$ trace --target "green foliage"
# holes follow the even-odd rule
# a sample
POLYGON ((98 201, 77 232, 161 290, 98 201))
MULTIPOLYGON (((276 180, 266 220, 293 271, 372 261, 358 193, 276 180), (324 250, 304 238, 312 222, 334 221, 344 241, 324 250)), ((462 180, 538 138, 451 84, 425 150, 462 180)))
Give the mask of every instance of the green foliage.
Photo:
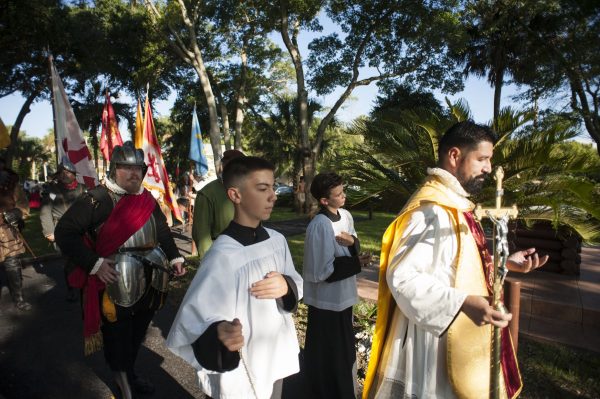
POLYGON ((447 56, 448 43, 457 27, 457 20, 453 13, 456 2, 377 1, 361 0, 351 1, 338 0, 325 3, 325 9, 328 17, 340 27, 341 35, 336 32, 313 39, 309 45, 310 53, 307 62, 311 86, 320 95, 329 93, 339 86, 348 87, 358 72, 358 68, 367 67, 376 68, 381 75, 391 77, 398 77, 422 86, 441 89, 452 92, 462 87, 462 81, 455 69, 455 62, 447 56))
POLYGON ((600 357, 595 353, 555 343, 542 342, 522 337, 519 340, 519 351, 518 355, 520 367, 524 382, 524 387, 521 397, 528 399, 561 398, 595 398, 600 397, 600 385, 599 381, 600 357))
MULTIPOLYGON (((24 131, 20 131, 17 139, 16 150, 19 155, 17 158, 13 160, 12 169, 20 176, 22 180, 31 178, 31 174, 33 162, 36 162, 37 170, 39 172, 44 162, 49 162, 52 155, 45 150, 42 141, 38 138, 32 137, 28 137, 24 131)), ((6 153, 7 149, 2 149, 0 152, 0 156, 4 157, 6 153)))
MULTIPOLYGON (((284 96, 274 101, 273 108, 267 118, 258 113, 253 113, 249 121, 254 123, 254 127, 249 133, 247 145, 257 154, 265 157, 275 164, 277 176, 285 175, 294 176, 300 171, 301 153, 298 147, 298 139, 297 132, 299 121, 297 100, 289 96, 284 96)), ((324 135, 321 152, 320 167, 327 168, 332 166, 333 162, 347 147, 349 138, 344 136, 341 130, 334 121, 324 135)), ((324 109, 317 101, 309 100, 308 105, 309 138, 314 139, 317 128, 321 120, 316 116, 324 109)))
POLYGON ((500 92, 505 81, 511 77, 513 82, 525 85, 525 98, 537 104, 538 99, 553 98, 559 109, 569 104, 573 112, 583 124, 593 140, 600 144, 599 86, 600 68, 600 25, 598 21, 600 6, 597 1, 527 0, 523 1, 466 1, 461 23, 463 27, 460 39, 450 44, 455 59, 463 64, 465 74, 485 75, 495 89, 495 116, 500 108, 500 92))
MULTIPOLYGON (((564 224, 574 229, 585 241, 592 243, 600 241, 600 186, 600 180, 596 179, 600 171, 600 159, 590 153, 590 147, 584 148, 581 144, 570 141, 579 134, 572 122, 549 116, 548 120, 542 120, 539 129, 527 126, 506 134, 507 139, 499 142, 495 147, 493 163, 503 167, 505 172, 505 203, 517 203, 520 209, 520 217, 529 220, 545 219, 553 221, 555 225, 564 224)), ((527 119, 520 113, 506 110, 500 124, 520 128, 527 119)), ((489 187, 482 193, 481 198, 493 198, 493 188, 489 187)))
MULTIPOLYGON (((520 210, 520 217, 529 220, 551 219, 556 225, 565 224, 571 227, 586 241, 591 243, 600 241, 600 179, 600 160, 590 154, 591 148, 570 141, 579 133, 573 122, 555 115, 548 115, 539 121, 538 128, 530 124, 532 113, 504 108, 498 120, 499 140, 495 147, 493 165, 504 168, 505 203, 516 203, 520 210)), ((376 113, 370 118, 355 122, 349 132, 364 137, 364 144, 353 148, 351 156, 339 161, 339 169, 346 177, 349 183, 359 187, 351 199, 355 202, 369 202, 379 208, 397 212, 424 179, 426 167, 436 165, 437 140, 454 122, 468 118, 470 113, 465 103, 452 104, 448 116, 440 117, 426 110, 400 111, 393 109, 376 113)), ((472 199, 476 202, 493 203, 495 189, 490 182, 483 192, 472 199)))
POLYGON ((437 158, 437 143, 442 133, 450 124, 447 120, 438 118, 427 110, 420 109, 410 110, 393 109, 378 112, 371 118, 356 120, 348 130, 348 134, 364 137, 364 142, 354 147, 348 155, 339 159, 337 168, 349 184, 360 187, 360 191, 348 192, 352 203, 368 202, 374 204, 379 209, 390 211, 399 211, 402 205, 412 194, 425 177, 426 167, 435 165, 437 158))
POLYGON ((16 92, 22 93, 24 97, 35 91, 40 91, 46 87, 46 80, 48 72, 48 65, 44 49, 48 46, 64 49, 65 44, 58 35, 63 27, 65 13, 61 6, 60 1, 54 0, 33 0, 28 2, 14 1, 3 2, 0 15, 0 49, 2 54, 2 62, 0 68, 0 97, 16 92))
MULTIPOLYGON (((31 210, 30 214, 25 220, 25 226, 22 232, 25 239, 37 257, 41 257, 40 256, 56 254, 54 247, 43 235, 39 213, 39 210, 31 210)), ((32 257, 31 253, 27 252, 22 256, 28 258, 32 257)))
POLYGON ((445 111, 432 93, 414 85, 406 82, 400 83, 392 81, 386 81, 379 84, 379 94, 372 112, 375 113, 389 109, 407 110, 422 109, 427 109, 437 114, 441 114, 445 111))

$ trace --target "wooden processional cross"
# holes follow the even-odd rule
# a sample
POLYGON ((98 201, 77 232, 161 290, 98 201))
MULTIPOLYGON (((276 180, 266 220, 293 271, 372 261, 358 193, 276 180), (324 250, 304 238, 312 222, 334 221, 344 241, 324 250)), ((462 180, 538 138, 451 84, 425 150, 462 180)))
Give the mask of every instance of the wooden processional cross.
MULTIPOLYGON (((492 221, 494 226, 493 233, 493 254, 494 258, 493 285, 493 306, 495 310, 507 312, 502 301, 502 290, 505 277, 507 273, 506 263, 509 255, 508 240, 508 222, 509 218, 515 219, 519 213, 516 204, 509 208, 502 208, 503 189, 502 185, 504 174, 502 167, 497 167, 494 176, 496 183, 496 204, 495 208, 483 208, 478 204, 474 211, 475 218, 480 221, 486 217, 492 221)), ((501 366, 500 362, 501 356, 501 328, 494 327, 493 332, 491 362, 490 387, 490 398, 501 398, 501 366)), ((517 314, 512 316, 517 320, 516 327, 516 333, 513 333, 515 341, 518 333, 518 314, 519 290, 517 285, 516 289, 511 290, 511 308, 517 311, 517 314)))

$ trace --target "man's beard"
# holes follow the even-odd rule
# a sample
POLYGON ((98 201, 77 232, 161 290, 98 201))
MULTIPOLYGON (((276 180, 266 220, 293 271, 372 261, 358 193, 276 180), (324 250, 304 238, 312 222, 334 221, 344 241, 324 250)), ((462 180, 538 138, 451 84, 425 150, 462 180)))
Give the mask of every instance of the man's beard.
POLYGON ((490 174, 483 174, 478 176, 470 178, 467 180, 460 183, 463 187, 469 194, 474 195, 480 193, 486 181, 490 174))

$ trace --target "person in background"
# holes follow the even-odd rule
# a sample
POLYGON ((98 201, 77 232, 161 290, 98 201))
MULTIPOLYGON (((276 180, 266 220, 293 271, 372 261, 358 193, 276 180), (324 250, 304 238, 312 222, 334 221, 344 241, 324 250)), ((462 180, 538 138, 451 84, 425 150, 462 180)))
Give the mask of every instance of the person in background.
POLYGON ((149 394, 155 391, 153 383, 135 372, 134 365, 148 327, 156 311, 162 307, 166 299, 169 275, 180 276, 186 273, 183 262, 159 204, 142 184, 147 169, 142 149, 136 149, 130 140, 119 146, 115 146, 111 157, 108 175, 105 180, 105 185, 98 186, 79 198, 66 212, 56 226, 55 237, 61 251, 78 265, 69 273, 69 283, 82 291, 85 353, 90 354, 103 348, 105 357, 123 399, 131 399, 135 393, 149 394))
POLYGON ((15 306, 19 311, 30 311, 31 305, 24 299, 22 283, 22 267, 19 256, 25 252, 25 247, 20 231, 24 226, 24 222, 23 218, 29 214, 28 202, 22 187, 19 183, 19 177, 15 172, 7 167, 4 159, 0 157, 0 266, 4 268, 8 287, 15 306))
POLYGON ((306 199, 305 189, 305 185, 304 176, 300 176, 299 182, 297 187, 296 188, 295 193, 298 204, 298 208, 299 214, 303 212, 306 199))
MULTIPOLYGON (((226 192, 222 182, 221 171, 219 171, 219 178, 205 185, 197 194, 194 204, 192 233, 192 237, 198 252, 198 256, 202 259, 214 241, 223 230, 228 226, 234 215, 234 209, 232 203, 228 200, 226 192)), ((227 163, 233 159, 244 156, 243 153, 237 150, 228 150, 224 152, 221 162, 222 169, 226 167, 227 163)))
MULTIPOLYGON (((47 189, 42 198, 40 214, 40 219, 42 227, 42 232, 45 238, 60 252, 55 242, 54 231, 57 224, 60 219, 71 206, 86 190, 85 186, 76 180, 76 169, 74 164, 64 155, 53 180, 47 185, 47 189)), ((65 264, 65 279, 68 291, 66 299, 71 302, 77 300, 77 293, 75 289, 68 284, 67 277, 67 272, 71 267, 65 264)))
POLYGON ((31 187, 30 189, 28 199, 29 197, 29 206, 30 210, 37 209, 39 209, 41 205, 41 199, 40 186, 36 181, 31 187))
POLYGON ((308 311, 304 358, 309 383, 315 399, 355 399, 357 389, 356 382, 357 378, 356 355, 352 308, 358 301, 356 274, 360 273, 361 267, 369 263, 370 255, 360 255, 360 246, 351 213, 343 208, 346 198, 343 187, 343 178, 333 172, 317 174, 314 179, 310 188, 311 194, 318 202, 320 210, 307 227, 304 249, 304 302, 308 307, 308 311))

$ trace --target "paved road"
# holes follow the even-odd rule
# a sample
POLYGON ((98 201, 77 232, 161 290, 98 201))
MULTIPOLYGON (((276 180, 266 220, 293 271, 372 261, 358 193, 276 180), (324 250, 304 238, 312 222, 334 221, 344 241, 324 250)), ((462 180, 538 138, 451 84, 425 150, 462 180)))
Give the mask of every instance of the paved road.
MULTIPOLYGON (((83 356, 82 345, 80 304, 65 302, 66 289, 62 272, 62 259, 45 262, 45 267, 29 267, 24 269, 25 295, 35 308, 29 313, 19 313, 13 308, 7 288, 3 286, 0 301, 0 397, 7 399, 58 399, 71 398, 108 399, 116 388, 113 384, 110 371, 105 364, 102 354, 98 353, 88 357, 83 356)), ((140 352, 137 364, 139 372, 151 378, 156 386, 156 392, 151 398, 204 398, 197 386, 195 375, 191 367, 166 349, 164 341, 176 312, 173 304, 167 304, 156 316, 149 330, 144 346, 140 352)))
MULTIPOLYGON (((88 357, 83 356, 82 322, 79 302, 73 303, 65 301, 66 287, 63 275, 61 258, 45 262, 43 266, 26 267, 23 271, 26 299, 33 304, 33 310, 25 314, 14 310, 7 287, 3 287, 0 299, 0 399, 109 399, 117 389, 113 383, 111 373, 104 361, 102 351, 88 357)), ((167 301, 165 307, 158 312, 151 325, 137 361, 137 372, 151 378, 157 388, 153 396, 139 396, 156 399, 204 399, 203 395, 197 386, 196 377, 192 367, 170 352, 165 346, 165 340, 177 310, 176 305, 167 301)), ((304 390, 305 384, 301 373, 285 379, 283 395, 284 399, 302 399, 311 397, 304 390)), ((190 243, 189 233, 179 233, 180 229, 173 229, 176 241, 183 255, 189 255, 190 243)), ((296 230, 301 226, 291 223, 290 229, 296 230)))

